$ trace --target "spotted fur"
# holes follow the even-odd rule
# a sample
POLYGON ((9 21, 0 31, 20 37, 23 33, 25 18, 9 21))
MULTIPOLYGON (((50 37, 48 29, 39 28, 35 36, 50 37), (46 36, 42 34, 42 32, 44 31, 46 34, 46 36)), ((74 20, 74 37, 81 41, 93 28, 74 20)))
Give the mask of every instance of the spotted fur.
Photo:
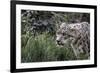
POLYGON ((56 36, 56 40, 58 45, 62 46, 66 45, 67 42, 68 44, 67 40, 70 40, 71 41, 70 46, 71 46, 76 57, 79 58, 79 54, 82 53, 86 53, 89 57, 90 45, 90 24, 87 23, 89 22, 80 22, 82 23, 77 23, 69 24, 63 23, 61 24, 59 29, 57 31, 56 36))

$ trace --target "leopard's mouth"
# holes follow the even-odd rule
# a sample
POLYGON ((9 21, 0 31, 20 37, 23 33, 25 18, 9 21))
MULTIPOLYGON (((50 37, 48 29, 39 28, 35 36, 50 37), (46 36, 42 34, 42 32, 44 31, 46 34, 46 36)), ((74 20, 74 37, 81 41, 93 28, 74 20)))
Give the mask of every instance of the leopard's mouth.
POLYGON ((64 46, 64 43, 63 43, 59 41, 57 41, 57 45, 60 46, 64 46))

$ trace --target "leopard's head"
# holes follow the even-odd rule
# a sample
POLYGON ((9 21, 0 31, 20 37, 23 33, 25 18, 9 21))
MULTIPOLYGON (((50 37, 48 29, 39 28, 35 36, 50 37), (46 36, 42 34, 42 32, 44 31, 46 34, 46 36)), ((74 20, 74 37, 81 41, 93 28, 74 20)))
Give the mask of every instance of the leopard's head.
POLYGON ((63 23, 59 26, 61 27, 57 30, 56 35, 56 41, 57 45, 62 46, 64 46, 65 45, 68 38, 67 32, 67 28, 66 23, 63 23))

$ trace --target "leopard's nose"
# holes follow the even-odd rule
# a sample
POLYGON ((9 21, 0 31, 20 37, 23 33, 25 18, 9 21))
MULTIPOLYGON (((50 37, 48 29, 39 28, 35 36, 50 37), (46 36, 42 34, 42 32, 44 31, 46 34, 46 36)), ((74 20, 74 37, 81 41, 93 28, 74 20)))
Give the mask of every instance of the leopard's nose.
POLYGON ((57 42, 60 42, 58 39, 57 42))
POLYGON ((57 40, 57 44, 60 44, 60 40, 57 40))

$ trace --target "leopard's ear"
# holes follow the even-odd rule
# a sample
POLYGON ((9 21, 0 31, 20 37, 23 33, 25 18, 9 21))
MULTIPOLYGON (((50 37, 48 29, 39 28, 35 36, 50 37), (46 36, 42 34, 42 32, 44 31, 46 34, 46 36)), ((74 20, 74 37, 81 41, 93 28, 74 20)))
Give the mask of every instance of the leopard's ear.
POLYGON ((77 30, 73 28, 69 30, 72 32, 77 30))
POLYGON ((66 23, 62 23, 60 26, 60 28, 66 28, 66 23))

